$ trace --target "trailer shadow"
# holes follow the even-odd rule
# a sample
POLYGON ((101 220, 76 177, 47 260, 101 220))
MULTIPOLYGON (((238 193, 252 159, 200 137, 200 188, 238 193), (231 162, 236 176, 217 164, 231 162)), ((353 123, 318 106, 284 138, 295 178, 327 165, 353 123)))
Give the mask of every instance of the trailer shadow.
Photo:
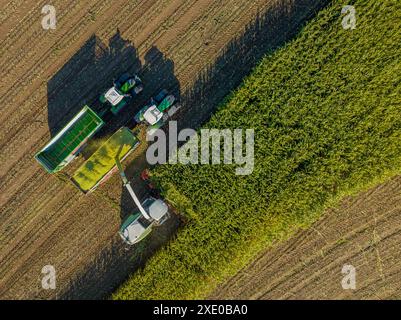
MULTIPOLYGON (((180 85, 174 73, 174 62, 168 59, 156 48, 152 48, 146 56, 141 76, 145 84, 144 93, 139 101, 143 102, 162 88, 166 88, 178 95, 182 108, 178 115, 178 127, 197 129, 209 119, 223 99, 231 93, 251 71, 265 54, 274 52, 292 38, 308 20, 315 16, 318 11, 330 2, 329 0, 314 1, 310 0, 301 0, 297 1, 278 1, 264 12, 260 12, 252 23, 245 27, 243 34, 229 43, 216 60, 212 63, 199 75, 190 89, 180 93, 180 85)), ((106 298, 133 272, 143 267, 147 259, 162 246, 166 244, 180 225, 179 219, 170 219, 165 226, 152 233, 144 242, 132 247, 127 248, 117 236, 112 241, 109 246, 101 252, 78 278, 73 280, 69 288, 61 297, 69 299, 86 298, 91 299, 106 298)), ((147 196, 146 186, 139 178, 140 171, 148 167, 144 154, 140 159, 126 165, 126 174, 141 199, 147 196)), ((123 189, 121 199, 121 210, 120 215, 122 220, 134 210, 129 194, 123 189)), ((114 125, 113 130, 120 124, 132 125, 128 120, 121 120, 114 125)), ((136 110, 129 110, 128 115, 124 112, 126 119, 130 119, 136 110)))

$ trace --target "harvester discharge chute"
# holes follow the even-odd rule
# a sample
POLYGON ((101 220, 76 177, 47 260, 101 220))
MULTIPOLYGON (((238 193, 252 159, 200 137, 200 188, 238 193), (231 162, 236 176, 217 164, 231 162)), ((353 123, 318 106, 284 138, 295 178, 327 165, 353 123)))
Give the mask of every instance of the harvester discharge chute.
POLYGON ((128 191, 131 197, 138 208, 138 212, 135 212, 127 217, 122 224, 120 228, 119 233, 124 242, 130 245, 137 243, 147 237, 155 226, 159 226, 165 222, 168 219, 169 215, 168 205, 161 199, 156 199, 152 197, 148 197, 142 204, 134 191, 129 181, 126 176, 121 164, 118 155, 115 159, 116 164, 120 174, 123 184, 128 191))

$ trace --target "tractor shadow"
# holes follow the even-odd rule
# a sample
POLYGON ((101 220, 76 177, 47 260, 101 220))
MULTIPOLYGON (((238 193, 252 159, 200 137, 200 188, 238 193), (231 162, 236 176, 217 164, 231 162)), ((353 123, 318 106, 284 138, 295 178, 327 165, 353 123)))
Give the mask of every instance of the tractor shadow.
POLYGON ((110 38, 107 46, 97 35, 92 35, 85 43, 53 77, 47 82, 48 112, 48 126, 52 137, 58 133, 83 107, 86 104, 96 110, 97 101, 101 93, 113 84, 113 79, 115 79, 128 70, 133 70, 136 72, 141 69, 141 63, 135 48, 129 41, 122 38, 118 29, 117 32, 110 38))
MULTIPOLYGON (((300 0, 298 1, 278 1, 265 11, 258 14, 252 23, 246 26, 242 35, 232 40, 221 53, 219 57, 199 74, 190 89, 181 92, 179 82, 174 73, 174 62, 168 59, 156 48, 152 48, 146 56, 142 71, 139 75, 146 86, 137 104, 141 105, 163 88, 167 89, 176 94, 180 100, 181 110, 175 117, 178 122, 178 129, 187 128, 197 129, 210 118, 217 109, 222 100, 240 85, 243 80, 259 62, 264 55, 272 53, 284 45, 295 36, 306 22, 316 15, 316 13, 330 2, 329 0, 314 1, 310 0, 300 0)), ((73 280, 68 289, 61 297, 65 299, 90 299, 107 298, 135 271, 142 268, 150 257, 173 237, 180 225, 179 218, 169 220, 147 238, 138 244, 130 247, 126 246, 118 236, 114 237, 112 242, 105 248, 101 252, 78 278, 73 280)), ((145 184, 139 177, 142 170, 149 167, 144 154, 140 158, 130 163, 125 163, 127 176, 141 201, 149 195, 145 184)), ((122 189, 120 218, 123 220, 136 209, 127 191, 122 189)), ((122 124, 131 125, 130 120, 138 109, 121 112, 127 117, 124 121, 117 121, 112 130, 122 124)), ((103 78, 102 82, 111 85, 110 78, 103 78)), ((102 91, 97 90, 92 97, 97 96, 102 91)), ((129 65, 127 69, 134 69, 134 65, 129 65)))
MULTIPOLYGON (((170 94, 174 94, 178 101, 181 99, 181 95, 180 84, 175 75, 174 68, 175 70, 174 62, 166 57, 158 48, 152 47, 145 55, 143 71, 139 74, 145 85, 143 92, 138 100, 141 106, 147 103, 151 96, 156 96, 161 90, 166 89, 170 94)), ((143 201, 149 196, 158 196, 149 189, 146 183, 140 179, 141 172, 150 166, 147 162, 145 152, 131 163, 126 162, 126 173, 127 177, 131 182, 140 200, 143 201)), ((134 213, 137 209, 128 191, 124 187, 121 197, 121 205, 120 217, 123 222, 130 214, 134 213)), ((137 124, 133 121, 134 115, 127 117, 126 127, 132 128, 137 124)), ((146 141, 141 141, 141 144, 146 144, 146 141)))

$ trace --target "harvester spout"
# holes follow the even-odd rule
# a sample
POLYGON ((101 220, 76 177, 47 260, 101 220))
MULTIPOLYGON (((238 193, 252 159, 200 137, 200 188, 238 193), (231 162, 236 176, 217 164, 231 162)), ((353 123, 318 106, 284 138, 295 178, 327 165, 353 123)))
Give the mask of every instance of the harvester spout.
POLYGON ((143 216, 148 220, 151 221, 152 219, 143 207, 136 195, 131 186, 129 182, 128 184, 125 184, 125 186, 130 194, 136 205, 140 211, 143 216))
POLYGON ((152 219, 143 207, 131 186, 127 178, 120 162, 118 155, 115 159, 116 163, 117 166, 124 185, 128 191, 134 201, 134 202, 140 211, 143 216, 149 221, 153 220, 152 219))

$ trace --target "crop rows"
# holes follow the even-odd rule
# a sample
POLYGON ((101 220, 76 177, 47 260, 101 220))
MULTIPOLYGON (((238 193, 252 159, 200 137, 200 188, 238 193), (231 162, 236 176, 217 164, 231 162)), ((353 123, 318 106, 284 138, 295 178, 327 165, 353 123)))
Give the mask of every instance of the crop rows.
POLYGON ((401 155, 401 93, 400 70, 401 3, 393 1, 354 0, 358 15, 357 30, 342 29, 341 1, 335 1, 308 24, 295 40, 273 54, 267 56, 205 126, 209 128, 253 128, 255 132, 255 168, 251 175, 243 177, 235 175, 235 165, 213 166, 188 165, 160 166, 153 171, 153 178, 167 199, 188 216, 190 221, 170 244, 154 256, 143 270, 137 272, 113 295, 114 299, 183 299, 204 297, 220 283, 248 263, 262 249, 276 241, 287 237, 300 227, 306 227, 316 220, 326 208, 336 203, 344 196, 358 192, 400 173, 401 155))
MULTIPOLYGON (((107 248, 116 243, 122 245, 117 233, 123 216, 130 212, 132 204, 125 196, 119 176, 115 176, 93 194, 84 196, 70 184, 67 176, 85 160, 81 157, 75 161, 60 175, 49 175, 35 162, 34 155, 47 142, 57 126, 70 119, 85 102, 91 104, 106 87, 111 85, 112 79, 126 70, 139 73, 145 84, 144 92, 132 107, 128 108, 110 126, 110 133, 125 124, 148 99, 162 88, 181 91, 181 101, 198 81, 198 74, 215 61, 230 40, 241 35, 245 26, 253 21, 257 10, 264 11, 271 7, 271 0, 246 1, 242 0, 219 1, 207 0, 174 0, 156 1, 152 0, 122 1, 80 1, 74 4, 57 1, 53 3, 57 10, 57 29, 49 31, 42 30, 40 22, 42 2, 34 2, 25 0, 18 11, 14 13, 12 1, 6 7, 8 11, 0 19, 5 22, 1 27, 5 32, 1 39, 3 51, 0 61, 11 71, 2 78, 3 106, 0 113, 3 125, 0 135, 2 165, 0 169, 1 209, 0 296, 4 298, 52 298, 65 293, 70 297, 102 297, 120 283, 135 266, 127 267, 126 258, 133 252, 108 252, 107 248), (56 291, 42 291, 38 280, 42 266, 50 263, 55 265, 58 275, 56 291), (124 47, 116 51, 111 42, 116 35, 124 47), (86 44, 94 38, 99 41, 93 46, 86 44), (105 56, 91 58, 104 49, 105 56), (157 55, 147 55, 155 48, 157 55), (102 270, 99 274, 92 270, 102 270)), ((133 179, 137 178, 145 162, 142 155, 139 160, 135 160, 127 171, 133 179)), ((223 95, 233 87, 227 86, 207 88, 210 97, 223 95)), ((232 67, 238 80, 248 73, 250 67, 236 64, 232 67)), ((201 118, 195 110, 205 112, 193 104, 189 104, 198 124, 201 118)), ((138 194, 145 195, 146 189, 139 183, 135 183, 138 194)), ((182 122, 181 117, 189 108, 183 107, 177 119, 182 122)), ((165 230, 168 235, 176 227, 171 224, 165 230)), ((295 19, 291 28, 296 28, 302 19, 295 19)), ((221 61, 220 66, 229 66, 233 61, 221 61)), ((151 239, 152 248, 157 243, 151 239)))

